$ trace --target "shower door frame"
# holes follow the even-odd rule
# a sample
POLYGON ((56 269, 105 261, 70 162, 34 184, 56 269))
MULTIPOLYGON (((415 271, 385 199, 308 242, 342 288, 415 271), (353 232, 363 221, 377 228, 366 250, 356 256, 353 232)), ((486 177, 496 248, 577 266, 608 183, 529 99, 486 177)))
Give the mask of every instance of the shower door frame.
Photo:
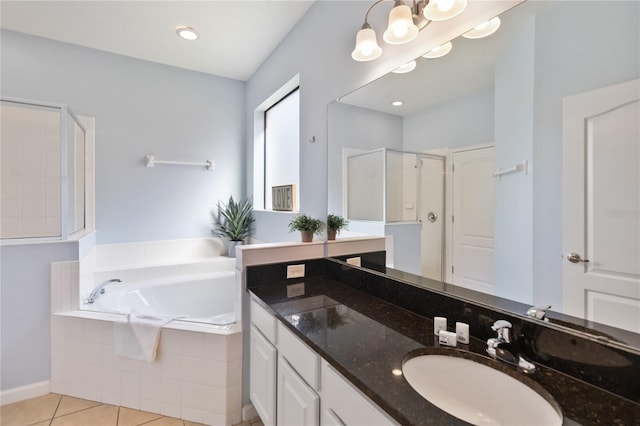
POLYGON ((86 231, 87 221, 87 185, 86 187, 87 160, 86 150, 88 129, 74 113, 64 104, 42 101, 38 101, 21 98, 5 96, 0 96, 0 102, 6 102, 24 105, 56 109, 60 110, 60 183, 60 236, 54 236, 31 237, 11 238, 0 238, 0 244, 19 244, 31 242, 52 242, 69 240, 73 236, 78 235, 86 231), (69 220, 69 166, 68 158, 69 144, 69 116, 85 132, 85 157, 84 172, 85 188, 84 205, 85 223, 83 228, 75 232, 69 233, 69 228, 68 224, 69 220))

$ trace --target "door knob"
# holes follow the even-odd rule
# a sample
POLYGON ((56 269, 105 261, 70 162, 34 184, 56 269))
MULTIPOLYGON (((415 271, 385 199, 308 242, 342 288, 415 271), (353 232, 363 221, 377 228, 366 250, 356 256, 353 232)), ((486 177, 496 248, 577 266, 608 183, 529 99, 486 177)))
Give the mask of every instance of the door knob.
POLYGON ((571 262, 572 263, 578 263, 580 262, 587 263, 590 261, 586 259, 582 259, 580 255, 572 252, 567 256, 567 260, 571 262))
POLYGON ((427 219, 431 222, 435 222, 437 220, 438 216, 435 212, 432 211, 427 214, 427 219))

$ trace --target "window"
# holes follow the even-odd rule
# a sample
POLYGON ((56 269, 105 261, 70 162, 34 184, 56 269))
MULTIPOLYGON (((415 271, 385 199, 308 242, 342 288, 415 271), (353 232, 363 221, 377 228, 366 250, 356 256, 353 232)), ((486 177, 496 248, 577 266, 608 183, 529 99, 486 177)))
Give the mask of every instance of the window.
POLYGON ((284 86, 266 101, 255 111, 254 120, 255 124, 254 151, 254 207, 269 210, 281 210, 298 211, 299 189, 299 98, 298 76, 284 86), (272 195, 273 187, 280 187, 275 204, 272 195))

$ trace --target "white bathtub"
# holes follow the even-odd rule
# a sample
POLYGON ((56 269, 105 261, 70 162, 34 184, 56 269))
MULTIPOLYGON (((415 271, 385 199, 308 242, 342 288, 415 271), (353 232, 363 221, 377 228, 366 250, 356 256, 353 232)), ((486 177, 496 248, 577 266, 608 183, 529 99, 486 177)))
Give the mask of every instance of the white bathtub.
POLYGON ((187 321, 223 325, 235 322, 236 277, 234 271, 224 271, 207 274, 191 276, 184 278, 176 278, 128 283, 124 279, 123 282, 110 284, 105 287, 105 293, 99 296, 93 304, 83 304, 82 309, 103 312, 125 314, 133 310, 138 313, 165 315, 172 316, 182 321, 187 321))

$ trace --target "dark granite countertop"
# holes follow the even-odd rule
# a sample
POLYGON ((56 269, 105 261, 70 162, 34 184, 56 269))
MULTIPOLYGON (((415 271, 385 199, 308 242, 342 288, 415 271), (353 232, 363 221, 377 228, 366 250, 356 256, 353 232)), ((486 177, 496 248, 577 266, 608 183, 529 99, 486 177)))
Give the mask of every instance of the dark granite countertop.
MULTIPOLYGON (((294 280, 251 287, 249 290, 291 330, 400 424, 405 425, 466 425, 467 423, 439 409, 420 396, 401 375, 393 375, 393 370, 401 370, 403 360, 410 352, 439 346, 433 334, 433 321, 332 279, 321 277, 298 281, 294 280), (287 298, 287 285, 304 282, 305 295, 287 298)), ((584 424, 601 424, 640 425, 640 405, 541 365, 527 378, 513 368, 485 356, 486 342, 472 337, 469 345, 458 345, 457 349, 450 348, 438 349, 450 351, 452 355, 464 356, 465 351, 483 355, 489 365, 524 381, 533 380, 554 397, 563 412, 565 425, 584 424)))

